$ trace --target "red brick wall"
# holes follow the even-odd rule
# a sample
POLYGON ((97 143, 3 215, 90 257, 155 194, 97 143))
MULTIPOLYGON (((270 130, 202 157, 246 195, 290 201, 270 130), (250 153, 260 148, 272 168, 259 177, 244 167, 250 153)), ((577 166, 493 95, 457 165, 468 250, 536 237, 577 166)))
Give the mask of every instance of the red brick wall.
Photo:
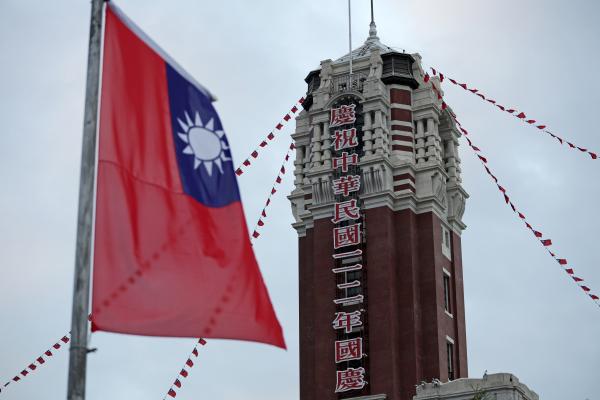
MULTIPOLYGON (((409 210, 394 212, 386 207, 366 210, 367 248, 365 257, 369 345, 367 392, 374 394, 386 393, 389 400, 411 400, 417 383, 423 380, 439 379, 447 381, 446 335, 454 339, 456 359, 456 377, 467 377, 466 343, 460 236, 452 235, 453 261, 448 260, 441 252, 441 220, 432 213, 416 214, 409 210), (454 319, 444 312, 443 267, 451 273, 454 319)), ((306 237, 300 239, 300 382, 301 400, 331 400, 339 398, 334 394, 336 369, 333 355, 334 331, 330 325, 334 315, 335 278, 332 272, 332 223, 327 219, 315 220, 315 227, 307 231, 306 237)), ((351 392, 340 398, 352 397, 351 392)))

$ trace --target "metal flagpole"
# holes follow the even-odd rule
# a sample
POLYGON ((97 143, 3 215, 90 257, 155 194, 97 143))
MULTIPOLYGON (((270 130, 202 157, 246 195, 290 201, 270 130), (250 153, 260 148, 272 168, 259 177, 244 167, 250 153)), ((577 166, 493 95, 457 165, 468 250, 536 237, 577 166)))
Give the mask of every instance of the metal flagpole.
POLYGON ((67 400, 84 400, 86 373, 89 303, 90 283, 91 246, 93 215, 93 200, 96 159, 96 140, 98 108, 102 25, 104 0, 92 0, 86 86, 80 179, 78 218, 76 246, 73 300, 67 400))
POLYGON ((351 0, 348 0, 348 6, 349 26, 349 73, 351 76, 353 72, 352 69, 352 42, 351 21, 351 0))

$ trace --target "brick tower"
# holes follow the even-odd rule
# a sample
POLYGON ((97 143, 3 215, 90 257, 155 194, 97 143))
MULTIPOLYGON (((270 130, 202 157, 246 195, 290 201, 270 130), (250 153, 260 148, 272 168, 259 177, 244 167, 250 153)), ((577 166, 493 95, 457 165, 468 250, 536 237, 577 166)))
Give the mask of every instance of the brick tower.
POLYGON ((297 148, 295 167, 295 188, 290 196, 299 243, 300 341, 300 400, 366 399, 411 400, 419 382, 438 379, 443 382, 467 376, 467 361, 460 235, 465 226, 461 220, 468 195, 461 186, 458 146, 459 131, 431 87, 439 81, 423 82, 420 55, 400 52, 381 44, 373 20, 366 43, 340 59, 322 61, 320 68, 309 73, 306 79, 308 86, 304 110, 298 117, 294 138, 297 148))

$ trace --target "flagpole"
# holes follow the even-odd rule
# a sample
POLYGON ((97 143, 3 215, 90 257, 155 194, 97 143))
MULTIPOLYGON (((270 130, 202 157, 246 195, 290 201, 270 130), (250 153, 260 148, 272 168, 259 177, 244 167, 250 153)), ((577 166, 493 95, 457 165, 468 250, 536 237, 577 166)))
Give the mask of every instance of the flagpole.
POLYGON ((348 7, 349 27, 349 73, 351 76, 353 72, 352 69, 352 42, 351 21, 351 0, 348 0, 348 7))
POLYGON ((77 229, 72 317, 67 400, 85 400, 88 323, 91 261, 91 242, 93 219, 93 198, 96 163, 96 140, 98 109, 103 5, 104 0, 91 0, 91 12, 84 119, 79 194, 78 220, 77 229))

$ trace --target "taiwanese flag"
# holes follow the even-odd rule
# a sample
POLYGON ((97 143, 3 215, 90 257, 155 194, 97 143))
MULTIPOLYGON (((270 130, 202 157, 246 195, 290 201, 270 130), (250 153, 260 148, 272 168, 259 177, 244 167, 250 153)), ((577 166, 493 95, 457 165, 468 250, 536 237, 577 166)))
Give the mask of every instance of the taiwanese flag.
POLYGON ((92 306, 92 330, 154 336, 223 338, 257 341, 285 348, 282 330, 274 311, 251 246, 228 143, 220 120, 213 106, 211 94, 186 74, 110 2, 106 10, 100 117, 92 306))

